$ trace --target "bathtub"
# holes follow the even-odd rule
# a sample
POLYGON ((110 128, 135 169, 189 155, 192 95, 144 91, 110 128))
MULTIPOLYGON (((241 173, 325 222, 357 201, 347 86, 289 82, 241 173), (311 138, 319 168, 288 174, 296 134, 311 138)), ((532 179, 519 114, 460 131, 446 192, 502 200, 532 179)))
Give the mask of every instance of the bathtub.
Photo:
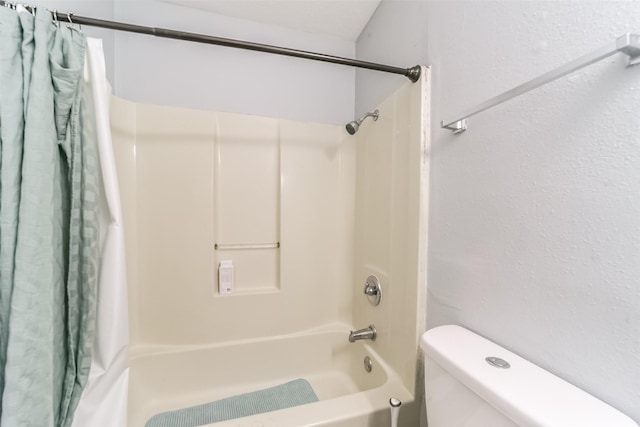
POLYGON ((348 342, 349 327, 340 323, 302 333, 206 346, 186 347, 139 348, 132 354, 129 393, 129 427, 142 427, 151 416, 163 412, 183 408, 281 384, 297 378, 307 379, 320 401, 287 409, 211 424, 217 427, 290 427, 313 426, 356 427, 389 425, 388 399, 393 396, 405 402, 413 402, 413 397, 396 374, 373 349, 369 341, 348 342), (366 372, 363 361, 366 355, 373 360, 373 370, 366 372))

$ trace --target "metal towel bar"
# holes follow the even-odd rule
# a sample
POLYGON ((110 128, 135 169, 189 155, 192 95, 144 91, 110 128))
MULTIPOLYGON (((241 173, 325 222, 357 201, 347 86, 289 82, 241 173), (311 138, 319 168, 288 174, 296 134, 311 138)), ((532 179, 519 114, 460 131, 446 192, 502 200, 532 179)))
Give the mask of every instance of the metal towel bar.
POLYGON ((625 53, 629 58, 628 66, 640 64, 640 34, 634 34, 628 33, 619 37, 614 41, 601 48, 565 64, 534 79, 513 88, 473 107, 455 116, 454 120, 441 120, 441 127, 445 129, 451 130, 456 134, 463 132, 467 129, 467 119, 472 116, 505 102, 580 69, 606 58, 617 53, 625 53))
POLYGON ((265 243, 251 244, 247 243, 227 244, 222 244, 214 243, 214 250, 230 250, 253 249, 276 249, 280 248, 280 241, 275 243, 265 243))

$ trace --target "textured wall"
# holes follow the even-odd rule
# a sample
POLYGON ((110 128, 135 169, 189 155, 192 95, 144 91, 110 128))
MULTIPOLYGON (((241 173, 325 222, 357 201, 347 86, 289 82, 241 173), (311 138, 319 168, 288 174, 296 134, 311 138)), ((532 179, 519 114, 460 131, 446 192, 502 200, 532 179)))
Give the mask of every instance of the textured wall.
MULTIPOLYGON (((116 76, 115 91, 118 96, 137 102, 249 114, 281 118, 337 124, 348 122, 353 118, 355 73, 352 68, 274 55, 124 33, 116 33, 116 76)), ((350 57, 355 56, 355 43, 335 38, 286 29, 271 25, 254 23, 156 1, 135 1, 115 0, 115 17, 122 21, 181 30, 350 57)))
MULTIPOLYGON (((407 68, 418 64, 423 65, 428 65, 426 54, 426 44, 428 28, 426 24, 427 1, 383 0, 360 36, 356 45, 356 54, 359 59, 407 68)), ((356 90, 355 111, 357 117, 372 109, 396 91, 407 79, 402 76, 374 71, 356 69, 356 90)))
MULTIPOLYGON (((83 30, 88 36, 103 38, 108 78, 117 96, 137 102, 249 114, 334 124, 343 124, 353 119, 354 110, 355 72, 353 68, 249 51, 177 41, 83 26, 83 30)), ((355 57, 355 42, 238 19, 152 0, 35 0, 29 3, 80 15, 156 27, 161 27, 300 49, 346 57, 355 57)))
MULTIPOLYGON (((640 252, 640 68, 625 69, 624 57, 615 56, 471 119, 469 131, 457 137, 436 127, 438 121, 603 45, 623 32, 640 31, 640 2, 466 2, 428 2, 420 20, 414 15, 415 5, 406 8, 406 16, 395 14, 393 21, 377 15, 363 34, 391 37, 402 32, 406 22, 423 21, 429 36, 414 52, 417 58, 426 53, 433 72, 433 121, 428 276, 428 327, 449 323, 462 324, 516 352, 618 408, 640 423, 640 252)), ((358 83, 357 103, 385 89, 372 84, 364 88, 358 83)), ((357 52, 369 49, 368 38, 360 37, 357 52)), ((390 48, 386 53, 392 59, 397 52, 390 48)))

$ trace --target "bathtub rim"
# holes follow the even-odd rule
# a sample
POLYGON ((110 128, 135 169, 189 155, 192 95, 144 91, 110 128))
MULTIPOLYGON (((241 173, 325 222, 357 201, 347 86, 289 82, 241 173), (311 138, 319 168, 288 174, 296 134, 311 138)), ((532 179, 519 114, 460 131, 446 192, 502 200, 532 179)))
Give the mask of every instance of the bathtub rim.
MULTIPOLYGON (((201 427, 252 427, 258 425, 266 427, 306 427, 350 424, 351 420, 357 424, 357 419, 366 420, 376 413, 387 409, 389 397, 395 397, 407 403, 415 401, 415 393, 404 384, 400 376, 374 347, 375 343, 367 341, 358 341, 347 346, 361 346, 376 362, 376 368, 383 371, 385 378, 383 383, 372 388, 345 395, 338 396, 300 406, 206 425, 201 427)), ((283 341, 316 335, 337 334, 344 335, 345 343, 348 343, 348 336, 352 326, 341 322, 336 322, 288 334, 237 340, 203 345, 156 345, 138 346, 137 351, 131 355, 130 362, 140 362, 149 357, 213 350, 233 346, 254 345, 265 342, 283 341)))
POLYGON ((346 342, 348 339, 349 332, 354 329, 351 325, 343 322, 334 322, 308 329, 284 334, 272 335, 264 337, 243 338, 236 340, 231 340, 213 343, 199 344, 139 344, 129 349, 129 358, 130 362, 149 356, 156 356, 195 351, 210 350, 218 348, 247 345, 273 341, 281 341, 303 337, 333 333, 339 333, 344 334, 346 342))

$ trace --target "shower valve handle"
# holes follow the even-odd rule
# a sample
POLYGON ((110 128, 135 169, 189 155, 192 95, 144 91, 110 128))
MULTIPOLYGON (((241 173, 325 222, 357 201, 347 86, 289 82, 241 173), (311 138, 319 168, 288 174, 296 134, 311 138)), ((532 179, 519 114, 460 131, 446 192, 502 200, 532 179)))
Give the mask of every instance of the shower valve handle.
POLYGON ((380 282, 378 278, 374 275, 370 275, 365 282, 364 289, 364 293, 367 297, 370 303, 375 306, 379 305, 381 300, 381 295, 382 291, 380 282))

